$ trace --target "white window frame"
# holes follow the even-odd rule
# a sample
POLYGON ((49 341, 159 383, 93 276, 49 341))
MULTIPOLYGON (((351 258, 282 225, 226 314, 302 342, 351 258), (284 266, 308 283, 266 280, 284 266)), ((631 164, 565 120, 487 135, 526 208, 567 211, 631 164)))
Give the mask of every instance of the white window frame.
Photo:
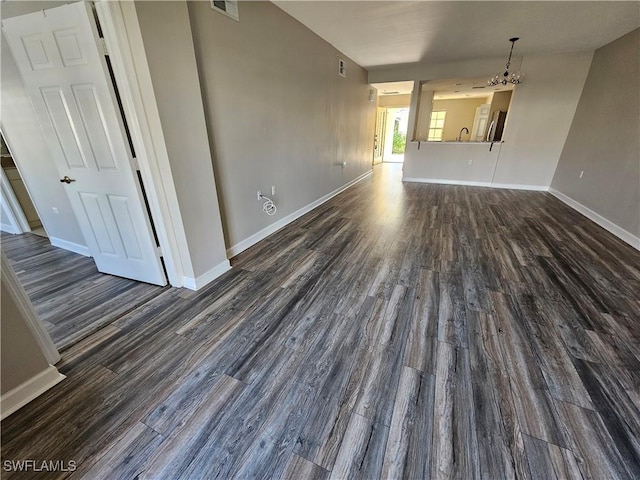
POLYGON ((444 130, 444 126, 446 121, 446 110, 433 110, 431 113, 428 131, 427 134, 427 141, 442 141, 443 134, 444 130), (441 125, 437 126, 439 121, 441 121, 441 125), (441 114, 442 118, 438 118, 441 114))

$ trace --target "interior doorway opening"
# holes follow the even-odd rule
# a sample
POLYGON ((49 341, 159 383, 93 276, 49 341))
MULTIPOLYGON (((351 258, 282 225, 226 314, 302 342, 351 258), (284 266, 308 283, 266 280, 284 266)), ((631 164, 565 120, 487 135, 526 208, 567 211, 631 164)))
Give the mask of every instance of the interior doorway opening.
POLYGON ((414 81, 400 81, 375 84, 371 84, 377 89, 377 111, 374 144, 374 164, 383 162, 390 163, 402 163, 404 159, 404 153, 406 146, 412 94, 414 85, 414 81))
POLYGON ((6 143, 4 136, 0 131, 0 165, 2 172, 3 193, 2 198, 2 220, 0 230, 10 233, 17 234, 25 232, 30 232, 43 237, 48 237, 43 224, 26 187, 20 172, 6 143))
POLYGON ((386 108, 386 122, 384 146, 382 161, 389 163, 402 163, 404 160, 404 154, 406 146, 407 135, 409 114, 409 108, 386 108))

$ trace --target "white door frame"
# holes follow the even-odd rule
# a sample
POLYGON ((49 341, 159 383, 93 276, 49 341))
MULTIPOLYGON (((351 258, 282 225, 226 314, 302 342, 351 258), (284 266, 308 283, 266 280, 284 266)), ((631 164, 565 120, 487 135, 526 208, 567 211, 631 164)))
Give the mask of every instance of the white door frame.
POLYGON ((184 286, 184 277, 194 277, 187 242, 161 123, 134 2, 122 1, 96 0, 95 5, 98 16, 130 130, 153 221, 155 225, 169 281, 172 286, 179 287, 184 286))
MULTIPOLYGON (((31 228, 28 221, 6 174, 2 168, 0 168, 0 186, 3 204, 6 206, 5 213, 7 213, 12 224, 11 226, 14 231, 9 233, 17 234, 31 232, 31 228)), ((0 127, 0 134, 4 140, 9 153, 13 157, 12 150, 6 137, 4 131, 0 127)), ((30 198, 32 197, 25 185, 30 198)))
POLYGON ((4 211, 8 218, 10 225, 2 224, 3 231, 14 234, 19 234, 32 231, 22 209, 12 188, 4 169, 0 168, 0 181, 1 199, 4 211))

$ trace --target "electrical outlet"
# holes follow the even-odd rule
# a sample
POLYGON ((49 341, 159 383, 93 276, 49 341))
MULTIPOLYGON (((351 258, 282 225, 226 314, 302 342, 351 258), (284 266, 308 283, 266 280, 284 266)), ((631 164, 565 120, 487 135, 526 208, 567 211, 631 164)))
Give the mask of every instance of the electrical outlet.
POLYGON ((274 197, 276 194, 276 187, 274 184, 271 188, 271 193, 274 197))
POLYGON ((473 160, 471 159, 468 160, 468 165, 472 165, 473 164, 473 160))
POLYGON ((262 193, 259 189, 257 192, 257 200, 260 201, 262 196, 262 193))
POLYGON ((581 171, 579 175, 580 180, 583 176, 584 172, 585 171, 581 171))
POLYGON ((52 207, 52 209, 55 214, 59 214, 59 211, 57 207, 52 207))

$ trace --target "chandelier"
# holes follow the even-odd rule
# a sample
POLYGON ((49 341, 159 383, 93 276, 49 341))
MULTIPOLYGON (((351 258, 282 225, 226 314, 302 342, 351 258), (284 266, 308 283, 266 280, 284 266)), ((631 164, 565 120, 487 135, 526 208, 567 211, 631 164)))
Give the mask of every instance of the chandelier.
POLYGON ((489 86, 495 86, 500 84, 505 85, 509 83, 516 84, 522 83, 524 74, 525 73, 517 72, 510 73, 509 70, 511 63, 512 54, 515 42, 519 40, 519 37, 514 37, 509 39, 512 44, 504 73, 499 73, 491 78, 487 82, 489 86))

